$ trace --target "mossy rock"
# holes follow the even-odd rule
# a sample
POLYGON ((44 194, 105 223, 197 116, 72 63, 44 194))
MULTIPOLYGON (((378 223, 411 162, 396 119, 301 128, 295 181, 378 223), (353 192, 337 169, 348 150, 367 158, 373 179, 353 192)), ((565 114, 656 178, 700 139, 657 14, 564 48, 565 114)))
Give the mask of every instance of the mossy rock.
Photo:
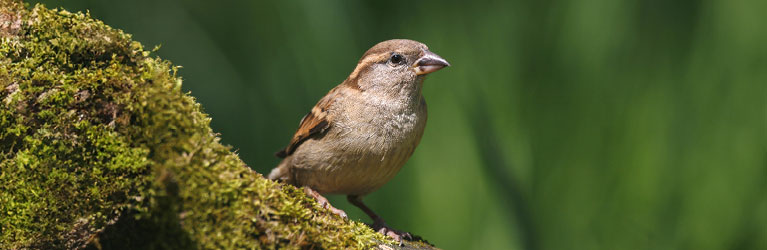
MULTIPOLYGON (((0 249, 40 248, 45 249, 95 248, 146 249, 181 249, 300 248, 328 249, 349 248, 401 248, 359 222, 342 219, 323 209, 298 189, 267 180, 246 166, 230 148, 221 144, 209 126, 210 120, 191 96, 181 91, 181 79, 172 63, 154 56, 128 35, 82 13, 72 13, 37 5, 32 8, 16 1, 0 0, 0 186, 0 249)), ((431 248, 423 243, 407 242, 404 248, 431 248)))

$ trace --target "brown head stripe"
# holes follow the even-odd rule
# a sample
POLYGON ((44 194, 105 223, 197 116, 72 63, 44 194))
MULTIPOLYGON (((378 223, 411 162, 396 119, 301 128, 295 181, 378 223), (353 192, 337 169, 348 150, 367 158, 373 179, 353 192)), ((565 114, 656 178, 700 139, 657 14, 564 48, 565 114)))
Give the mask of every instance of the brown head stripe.
POLYGON ((384 52, 376 54, 367 55, 358 62, 357 66, 353 72, 349 76, 346 80, 345 83, 350 86, 359 89, 359 85, 357 84, 357 80, 360 74, 364 71, 368 70, 373 64, 385 61, 388 59, 391 53, 389 52, 384 52))

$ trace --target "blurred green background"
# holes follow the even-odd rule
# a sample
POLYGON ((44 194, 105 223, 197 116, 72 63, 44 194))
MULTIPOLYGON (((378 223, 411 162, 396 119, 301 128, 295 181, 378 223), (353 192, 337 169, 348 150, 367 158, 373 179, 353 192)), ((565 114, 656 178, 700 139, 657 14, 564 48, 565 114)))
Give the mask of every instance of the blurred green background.
MULTIPOLYGON (((395 179, 365 199, 391 226, 418 234, 444 249, 767 249, 767 17, 767 1, 607 1, 252 1, 154 0, 120 1, 71 0, 43 2, 49 7, 62 7, 73 12, 89 10, 92 16, 128 33, 147 47, 162 45, 157 55, 183 66, 184 89, 196 97, 213 119, 212 126, 249 166, 264 174, 279 162, 272 154, 287 144, 301 118, 326 92, 346 78, 363 52, 375 43, 392 38, 409 38, 426 43, 433 51, 450 61, 453 66, 429 76, 424 90, 429 106, 429 122, 419 149, 395 179)), ((357 220, 369 219, 338 195, 330 200, 357 220)))

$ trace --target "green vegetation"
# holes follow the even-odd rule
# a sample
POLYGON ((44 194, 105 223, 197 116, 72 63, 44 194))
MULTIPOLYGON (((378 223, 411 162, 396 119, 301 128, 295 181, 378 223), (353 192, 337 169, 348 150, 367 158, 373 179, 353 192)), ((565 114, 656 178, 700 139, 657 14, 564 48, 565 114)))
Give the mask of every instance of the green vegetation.
MULTIPOLYGON (((232 146, 239 158, 258 173, 266 173, 279 162, 272 154, 286 145, 302 116, 329 90, 347 77, 364 51, 377 42, 397 37, 422 41, 453 65, 428 77, 423 91, 429 106, 429 119, 423 139, 409 162, 391 182, 365 198, 365 202, 397 229, 413 232, 446 249, 584 249, 588 250, 675 249, 705 250, 736 249, 767 249, 767 92, 767 1, 739 0, 506 1, 490 0, 462 1, 425 0, 349 1, 136 0, 126 1, 62 0, 27 0, 73 11, 89 12, 92 17, 127 32, 150 49, 159 44, 163 49, 151 53, 184 67, 178 71, 184 78, 181 92, 190 92, 213 120, 209 123, 223 144, 232 146)), ((340 196, 330 196, 331 203, 359 221, 370 222, 367 216, 340 196)), ((7 79, 7 73, 0 70, 0 79, 7 79)))
MULTIPOLYGON (((241 248, 368 248, 388 241, 361 223, 343 220, 322 209, 298 189, 266 180, 246 166, 230 148, 222 145, 209 127, 210 119, 192 97, 181 92, 181 79, 170 62, 154 57, 129 35, 108 26, 86 14, 47 9, 41 5, 28 9, 15 1, 2 1, 0 8, 0 151, 0 249, 85 247, 110 248, 236 249, 241 248)), ((420 242, 411 247, 426 247, 420 242)))

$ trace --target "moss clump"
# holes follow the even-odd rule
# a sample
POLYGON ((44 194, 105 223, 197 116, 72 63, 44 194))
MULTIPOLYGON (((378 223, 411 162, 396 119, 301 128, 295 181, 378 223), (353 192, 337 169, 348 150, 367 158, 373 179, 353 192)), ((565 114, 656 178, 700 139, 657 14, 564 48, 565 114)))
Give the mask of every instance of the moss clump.
POLYGON ((228 147, 221 145, 209 126, 210 121, 192 97, 180 91, 181 81, 171 63, 152 56, 128 35, 91 18, 87 14, 47 9, 39 4, 30 9, 19 2, 0 0, 0 202, 0 249, 35 248, 195 248, 218 249, 253 248, 369 248, 381 243, 391 243, 361 223, 343 220, 327 212, 296 188, 271 182, 249 169, 228 147))

